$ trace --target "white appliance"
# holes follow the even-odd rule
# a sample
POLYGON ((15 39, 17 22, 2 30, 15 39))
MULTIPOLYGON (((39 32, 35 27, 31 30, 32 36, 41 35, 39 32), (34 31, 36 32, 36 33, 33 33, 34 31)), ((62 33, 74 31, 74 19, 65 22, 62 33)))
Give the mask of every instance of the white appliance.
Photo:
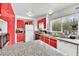
POLYGON ((34 26, 32 25, 27 25, 26 23, 25 28, 25 42, 28 42, 34 40, 34 26))

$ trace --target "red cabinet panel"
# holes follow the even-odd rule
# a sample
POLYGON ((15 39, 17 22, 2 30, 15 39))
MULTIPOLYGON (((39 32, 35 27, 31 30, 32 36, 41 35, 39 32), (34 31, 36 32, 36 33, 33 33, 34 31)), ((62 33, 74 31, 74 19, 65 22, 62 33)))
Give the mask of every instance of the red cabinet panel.
MULTIPOLYGON (((19 19, 21 20, 17 20, 17 28, 23 28, 24 30, 25 22, 26 21, 19 19)), ((24 34, 22 33, 23 34, 19 33, 21 34, 17 34, 17 42, 21 42, 24 41, 24 34)))
POLYGON ((46 18, 44 18, 42 19, 37 21, 37 25, 39 29, 39 24, 42 23, 44 24, 44 28, 46 28, 46 18))
POLYGON ((17 37, 17 42, 23 42, 24 40, 24 34, 18 34, 17 37))
POLYGON ((45 41, 45 39, 44 35, 40 35, 40 40, 45 41))
POLYGON ((1 13, 1 2, 0 4, 0 15, 1 13))
POLYGON ((43 35, 40 35, 40 40, 50 45, 55 48, 57 48, 57 40, 55 38, 51 38, 43 35))
POLYGON ((40 40, 43 40, 43 36, 41 34, 40 36, 40 40))
POLYGON ((34 23, 30 20, 25 21, 26 24, 32 24, 34 23))
POLYGON ((46 18, 43 18, 44 26, 45 29, 46 27, 46 18))
POLYGON ((33 24, 32 21, 29 21, 29 24, 33 24))
POLYGON ((45 37, 45 43, 49 44, 50 39, 47 37, 45 37))
POLYGON ((53 47, 57 48, 57 40, 56 40, 52 38, 50 38, 50 45, 53 47))
POLYGON ((24 24, 25 24, 24 20, 17 20, 17 28, 24 28, 24 24))
MULTIPOLYGON (((23 28, 24 29, 25 24, 33 24, 32 21, 28 20, 26 20, 18 19, 17 22, 17 28, 23 28)), ((25 41, 24 40, 25 37, 23 36, 26 34, 17 34, 17 42, 25 41)))

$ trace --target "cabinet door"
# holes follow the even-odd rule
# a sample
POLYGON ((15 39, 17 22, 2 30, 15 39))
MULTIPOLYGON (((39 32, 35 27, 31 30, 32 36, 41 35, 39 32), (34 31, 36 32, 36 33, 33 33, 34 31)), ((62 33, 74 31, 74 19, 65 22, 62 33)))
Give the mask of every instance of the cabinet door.
POLYGON ((50 45, 55 48, 57 48, 57 40, 56 40, 52 38, 50 38, 50 45))
POLYGON ((41 41, 42 39, 42 35, 41 34, 39 38, 40 38, 41 41))
POLYGON ((17 28, 24 28, 24 23, 25 25, 24 21, 25 20, 17 20, 17 28))
POLYGON ((44 41, 44 36, 42 35, 40 35, 40 40, 43 41, 44 41))
POLYGON ((24 42, 24 38, 25 40, 24 35, 25 34, 18 34, 17 37, 17 42, 24 42))
POLYGON ((47 37, 45 37, 45 43, 49 44, 49 38, 47 37))

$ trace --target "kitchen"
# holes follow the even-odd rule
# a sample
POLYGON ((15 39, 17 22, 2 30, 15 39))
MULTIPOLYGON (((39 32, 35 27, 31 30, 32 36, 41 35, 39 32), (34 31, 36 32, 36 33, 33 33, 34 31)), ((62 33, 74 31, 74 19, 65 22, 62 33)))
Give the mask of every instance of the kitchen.
POLYGON ((43 56, 79 56, 79 4, 77 3, 0 3, 0 48, 1 46, 0 52, 3 52, 1 53, 0 54, 1 55, 22 55, 20 56, 24 55, 26 56, 26 55, 43 56), (18 50, 16 53, 17 48, 18 50), (61 7, 61 8, 58 7, 62 6, 61 7), (15 52, 12 52, 13 51, 15 52), (23 53, 20 53, 21 52, 23 53))

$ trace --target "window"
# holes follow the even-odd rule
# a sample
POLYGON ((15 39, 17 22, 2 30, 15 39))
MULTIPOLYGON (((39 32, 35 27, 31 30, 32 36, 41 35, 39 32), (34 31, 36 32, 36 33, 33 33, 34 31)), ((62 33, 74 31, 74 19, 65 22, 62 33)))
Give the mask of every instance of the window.
POLYGON ((76 34, 78 30, 78 21, 76 17, 74 16, 68 16, 70 17, 66 17, 62 18, 63 22, 63 31, 65 34, 69 34, 74 32, 76 34))
POLYGON ((58 19, 56 19, 52 21, 52 31, 61 31, 61 25, 62 21, 61 20, 63 19, 60 18, 58 19))
POLYGON ((79 33, 77 33, 78 31, 78 15, 71 15, 69 16, 63 17, 56 19, 52 19, 54 20, 50 21, 51 25, 50 23, 50 31, 53 32, 62 32, 66 35, 68 35, 72 33, 76 35, 79 33))

